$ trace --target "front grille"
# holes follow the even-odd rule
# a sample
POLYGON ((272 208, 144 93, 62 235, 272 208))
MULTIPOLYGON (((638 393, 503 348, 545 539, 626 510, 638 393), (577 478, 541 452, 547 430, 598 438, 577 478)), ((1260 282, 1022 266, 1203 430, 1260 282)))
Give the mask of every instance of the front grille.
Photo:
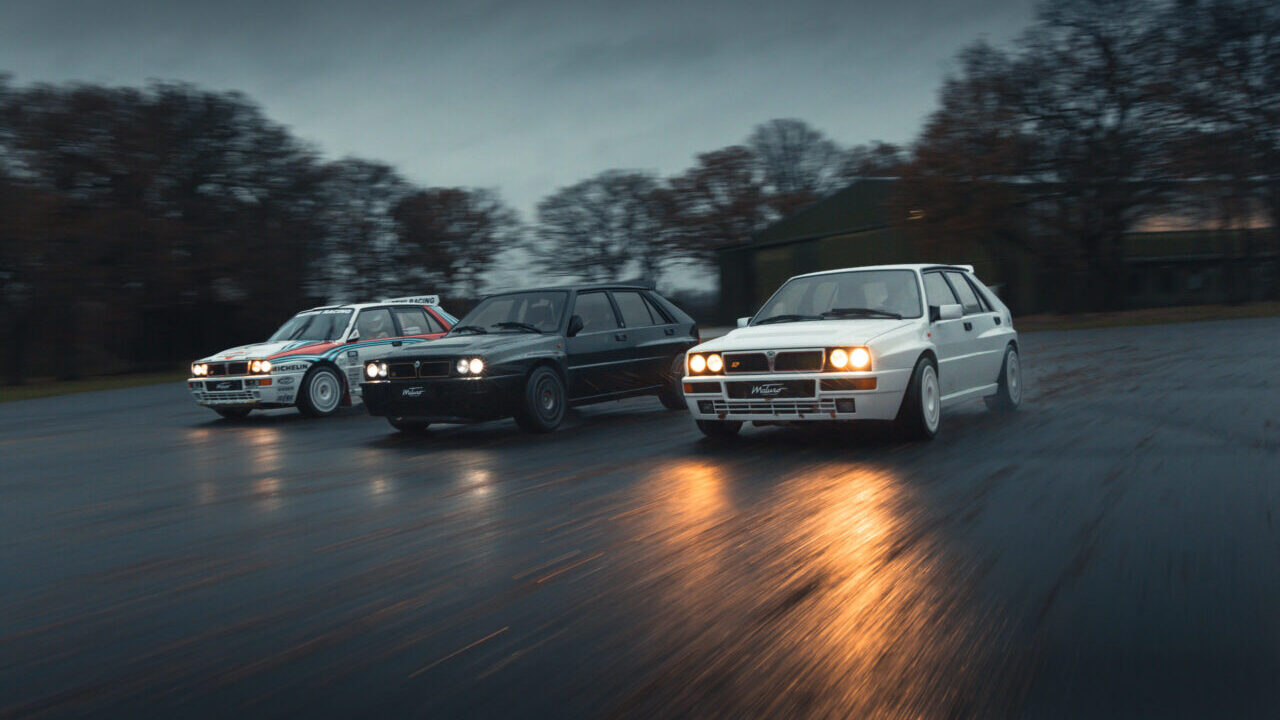
POLYGON ((419 377, 425 378, 442 377, 447 377, 452 362, 448 360, 434 360, 432 361, 421 361, 419 372, 419 377))
POLYGON ((754 353, 724 353, 725 374, 767 372, 769 368, 768 360, 764 353, 758 352, 754 353))
POLYGON ((713 405, 714 411, 718 414, 725 414, 730 415, 739 414, 784 416, 836 412, 835 400, 780 400, 776 401, 754 400, 714 400, 713 405))
POLYGON ((238 404, 255 401, 253 394, 247 391, 240 391, 238 392, 205 392, 202 398, 204 402, 216 404, 227 403, 234 403, 238 404))
POLYGON ((226 365, 223 363, 210 363, 208 373, 209 376, 219 376, 226 375, 226 365))
POLYGON ((235 362, 227 364, 227 375, 243 375, 248 373, 249 362, 235 362))
POLYGON ((388 365, 388 377, 393 379, 412 378, 417 377, 417 371, 412 363, 392 363, 388 365))
POLYGON ((824 350, 807 350, 806 351, 784 352, 778 352, 774 360, 774 370, 778 372, 814 372, 821 371, 823 366, 824 350))

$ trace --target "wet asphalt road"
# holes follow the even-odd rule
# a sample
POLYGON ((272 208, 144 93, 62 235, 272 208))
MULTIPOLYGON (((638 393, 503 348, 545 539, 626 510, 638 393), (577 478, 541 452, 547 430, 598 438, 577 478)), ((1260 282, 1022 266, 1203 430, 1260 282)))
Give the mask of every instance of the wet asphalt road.
POLYGON ((1024 335, 1027 401, 1013 416, 990 414, 978 403, 950 411, 932 444, 775 428, 751 429, 730 445, 700 440, 689 419, 648 398, 586 409, 554 436, 524 436, 509 422, 441 429, 425 439, 402 438, 358 409, 322 422, 280 412, 230 424, 190 403, 182 387, 166 386, 0 404, 0 717, 93 716, 680 717, 1276 717, 1280 703, 1280 319, 1024 335))

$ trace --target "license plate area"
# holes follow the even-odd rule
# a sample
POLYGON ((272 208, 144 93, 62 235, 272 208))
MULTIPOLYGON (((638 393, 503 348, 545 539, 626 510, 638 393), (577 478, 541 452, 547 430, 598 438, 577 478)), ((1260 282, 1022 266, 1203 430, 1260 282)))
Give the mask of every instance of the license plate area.
POLYGON ((784 380, 782 381, 748 381, 726 382, 727 393, 730 398, 737 399, 768 400, 787 398, 810 398, 815 396, 815 380, 784 380))

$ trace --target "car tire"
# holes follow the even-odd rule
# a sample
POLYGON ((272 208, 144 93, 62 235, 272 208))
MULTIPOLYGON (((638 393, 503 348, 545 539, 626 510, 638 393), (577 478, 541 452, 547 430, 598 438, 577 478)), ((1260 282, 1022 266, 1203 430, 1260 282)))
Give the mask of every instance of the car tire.
POLYGON ((997 394, 983 398, 988 408, 994 411, 1003 412, 1010 412, 1016 409, 1020 404, 1023 392, 1023 386, 1019 355, 1016 347, 1010 344, 1006 349, 999 376, 997 394))
POLYGON ((741 429, 743 423, 739 421, 705 420, 696 420, 696 424, 699 430, 707 437, 713 439, 726 439, 731 438, 737 435, 741 429))
POLYGON ((243 419, 250 414, 252 408, 216 408, 215 412, 222 417, 229 420, 238 420, 243 419))
POLYGON ((658 397, 665 408, 676 411, 688 409, 684 396, 682 383, 684 363, 684 358, 683 354, 674 358, 667 381, 663 386, 658 397))
POLYGON ((388 417, 387 421, 394 429, 402 433, 409 434, 425 434, 430 426, 429 422, 406 420, 402 418, 388 417))
POLYGON ((534 369, 527 378, 521 403, 514 417, 517 423, 524 431, 536 433, 547 433, 555 430, 563 421, 566 411, 566 396, 564 384, 557 372, 547 366, 539 366, 534 369))
POLYGON ((916 440, 931 440, 936 436, 941 420, 941 397, 936 365, 932 358, 926 355, 918 360, 912 374, 901 405, 894 423, 898 434, 904 438, 916 440))
POLYGON ((326 417, 335 413, 341 404, 343 393, 343 382, 337 371, 327 366, 320 366, 312 369, 304 378, 298 391, 297 406, 302 415, 315 418, 326 417))

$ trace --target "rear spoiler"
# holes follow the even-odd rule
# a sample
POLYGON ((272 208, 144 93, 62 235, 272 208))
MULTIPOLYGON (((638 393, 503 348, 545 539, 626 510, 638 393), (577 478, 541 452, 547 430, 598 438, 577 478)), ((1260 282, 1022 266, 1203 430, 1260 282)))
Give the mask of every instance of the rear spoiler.
POLYGON ((379 302, 386 303, 398 303, 435 306, 439 305, 439 295, 425 295, 423 296, 415 296, 383 299, 379 302))

